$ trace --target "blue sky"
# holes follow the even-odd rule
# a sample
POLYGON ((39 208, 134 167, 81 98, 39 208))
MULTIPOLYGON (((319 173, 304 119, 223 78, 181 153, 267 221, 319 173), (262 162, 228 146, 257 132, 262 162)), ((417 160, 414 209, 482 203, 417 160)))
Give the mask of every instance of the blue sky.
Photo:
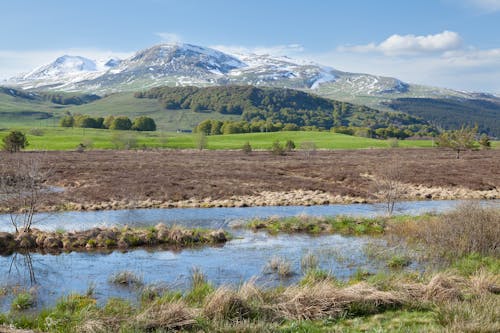
POLYGON ((5 78, 51 61, 58 56, 66 53, 104 59, 110 56, 126 57, 136 51, 164 41, 179 41, 218 48, 229 52, 240 51, 286 55, 296 58, 309 59, 342 70, 392 76, 410 82, 469 90, 500 92, 500 0, 454 0, 388 1, 268 0, 99 0, 74 1, 54 0, 4 0, 1 5, 0 20, 0 78, 5 78))

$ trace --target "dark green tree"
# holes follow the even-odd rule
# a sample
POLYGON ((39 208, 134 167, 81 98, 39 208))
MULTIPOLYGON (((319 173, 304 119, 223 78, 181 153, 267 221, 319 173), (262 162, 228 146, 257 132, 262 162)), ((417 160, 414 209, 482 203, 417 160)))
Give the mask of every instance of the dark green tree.
POLYGON ((74 117, 71 115, 66 115, 60 119, 59 123, 61 127, 73 127, 74 125, 74 117))
POLYGON ((9 134, 2 139, 3 145, 3 149, 12 153, 17 152, 29 145, 29 143, 27 139, 26 138, 25 134, 20 131, 11 131, 9 134))
POLYGON ((152 118, 144 116, 140 116, 134 120, 132 127, 133 130, 142 131, 156 131, 156 124, 154 120, 152 118))
POLYGON ((132 126, 132 122, 131 121, 128 117, 124 116, 117 116, 112 122, 109 128, 109 129, 114 130, 130 130, 132 126))

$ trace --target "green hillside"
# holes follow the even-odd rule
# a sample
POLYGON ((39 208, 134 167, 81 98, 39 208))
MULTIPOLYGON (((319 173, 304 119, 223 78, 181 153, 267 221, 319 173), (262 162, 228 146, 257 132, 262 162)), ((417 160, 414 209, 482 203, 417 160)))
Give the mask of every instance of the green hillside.
POLYGON ((199 114, 210 114, 210 119, 222 115, 238 115, 243 120, 249 122, 267 121, 284 124, 292 124, 302 127, 316 127, 320 129, 328 129, 339 126, 349 126, 364 127, 372 129, 393 126, 407 129, 414 133, 426 131, 429 129, 428 123, 421 119, 399 112, 385 112, 362 106, 328 99, 303 91, 280 88, 259 88, 252 86, 219 86, 202 88, 194 87, 157 87, 134 95, 139 99, 152 99, 158 101, 165 110, 175 110, 188 109, 199 114))
POLYGON ((426 119, 426 120, 445 129, 457 129, 464 125, 473 126, 477 124, 480 132, 486 133, 496 137, 500 137, 500 102, 480 99, 457 99, 453 98, 447 99, 415 98, 399 98, 385 104, 393 109, 426 119))

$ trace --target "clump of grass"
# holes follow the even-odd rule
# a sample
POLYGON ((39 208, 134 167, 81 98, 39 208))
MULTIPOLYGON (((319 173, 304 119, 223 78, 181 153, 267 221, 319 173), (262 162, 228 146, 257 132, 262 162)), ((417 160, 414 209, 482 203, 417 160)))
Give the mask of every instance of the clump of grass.
POLYGON ((302 279, 300 280, 299 285, 303 286, 306 285, 312 285, 322 281, 334 281, 334 279, 330 273, 324 270, 319 269, 315 268, 317 269, 311 269, 307 271, 302 279))
POLYGON ((499 310, 500 308, 500 298, 496 295, 486 294, 479 297, 474 297, 464 301, 451 301, 442 303, 437 312, 438 323, 448 328, 449 332, 500 332, 499 310))
POLYGON ((249 317, 251 312, 251 308, 240 296, 237 292, 228 287, 222 286, 209 295, 203 307, 203 314, 208 318, 212 320, 219 320, 240 321, 249 317))
POLYGON ((165 331, 170 331, 185 330, 194 326, 197 322, 195 313, 186 303, 181 300, 170 302, 160 302, 156 301, 136 316, 135 320, 137 324, 138 328, 148 331, 154 331, 158 330, 165 331))
POLYGON ((265 270, 272 273, 276 273, 279 277, 284 278, 290 277, 294 274, 291 263, 287 260, 284 258, 276 256, 275 256, 270 259, 266 265, 265 270))
POLYGON ((130 286, 139 287, 143 285, 143 282, 142 277, 131 271, 120 271, 122 272, 118 272, 110 277, 110 282, 114 284, 125 286, 130 286))
POLYGON ((185 296, 185 300, 190 304, 202 304, 209 293, 213 292, 213 286, 208 282, 204 273, 199 269, 199 268, 195 267, 191 269, 191 288, 185 296))
POLYGON ((387 262, 387 266, 392 269, 401 269, 410 265, 411 263, 411 259, 406 256, 402 255, 393 255, 387 262))
POLYGON ((317 269, 318 265, 318 258, 312 253, 307 253, 306 255, 302 256, 301 261, 301 268, 303 272, 306 272, 310 270, 314 270, 317 269))
POLYGON ((11 309, 14 311, 21 311, 26 310, 34 306, 36 302, 34 297, 31 293, 27 292, 22 292, 18 294, 17 294, 13 300, 11 304, 11 309))

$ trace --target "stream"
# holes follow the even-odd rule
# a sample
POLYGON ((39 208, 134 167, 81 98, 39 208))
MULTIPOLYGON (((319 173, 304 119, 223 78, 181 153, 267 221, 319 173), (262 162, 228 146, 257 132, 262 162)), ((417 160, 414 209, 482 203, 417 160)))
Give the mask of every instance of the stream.
MULTIPOLYGON (((87 212, 67 212, 38 214, 35 227, 46 230, 83 230, 98 226, 148 226, 163 223, 170 225, 176 224, 188 227, 221 228, 228 230, 234 238, 223 246, 190 248, 179 250, 141 248, 122 252, 117 250, 112 252, 78 252, 55 254, 14 254, 0 257, 0 288, 7 291, 6 295, 0 296, 0 312, 8 311, 14 294, 20 290, 31 290, 37 296, 37 308, 53 305, 59 297, 73 293, 84 293, 90 288, 94 289, 95 295, 99 302, 104 302, 110 297, 120 297, 136 301, 139 290, 115 285, 109 282, 110 276, 124 270, 131 271, 141 277, 145 285, 153 284, 176 290, 186 290, 189 286, 190 271, 198 267, 215 286, 225 284, 238 285, 252 278, 262 287, 293 284, 302 278, 300 263, 303 256, 312 253, 318 258, 320 268, 328 271, 338 279, 348 279, 360 269, 370 272, 386 270, 385 263, 371 260, 365 255, 364 248, 369 243, 384 241, 375 238, 334 235, 313 236, 298 234, 293 235, 283 234, 273 236, 263 232, 254 232, 240 228, 231 228, 236 224, 255 218, 280 217, 301 215, 318 216, 350 215, 355 216, 373 216, 383 214, 382 206, 370 204, 354 204, 350 205, 259 207, 240 208, 146 209, 87 212), (266 271, 266 265, 273 256, 285 257, 290 263, 294 273, 286 280, 266 271)), ((421 201, 401 203, 398 208, 398 214, 421 214, 427 212, 443 212, 454 208, 459 201, 421 201)), ((12 231, 8 217, 0 214, 0 231, 12 231)), ((483 203, 487 205, 499 205, 497 200, 483 203)), ((406 269, 419 269, 418 264, 413 264, 406 269)))

